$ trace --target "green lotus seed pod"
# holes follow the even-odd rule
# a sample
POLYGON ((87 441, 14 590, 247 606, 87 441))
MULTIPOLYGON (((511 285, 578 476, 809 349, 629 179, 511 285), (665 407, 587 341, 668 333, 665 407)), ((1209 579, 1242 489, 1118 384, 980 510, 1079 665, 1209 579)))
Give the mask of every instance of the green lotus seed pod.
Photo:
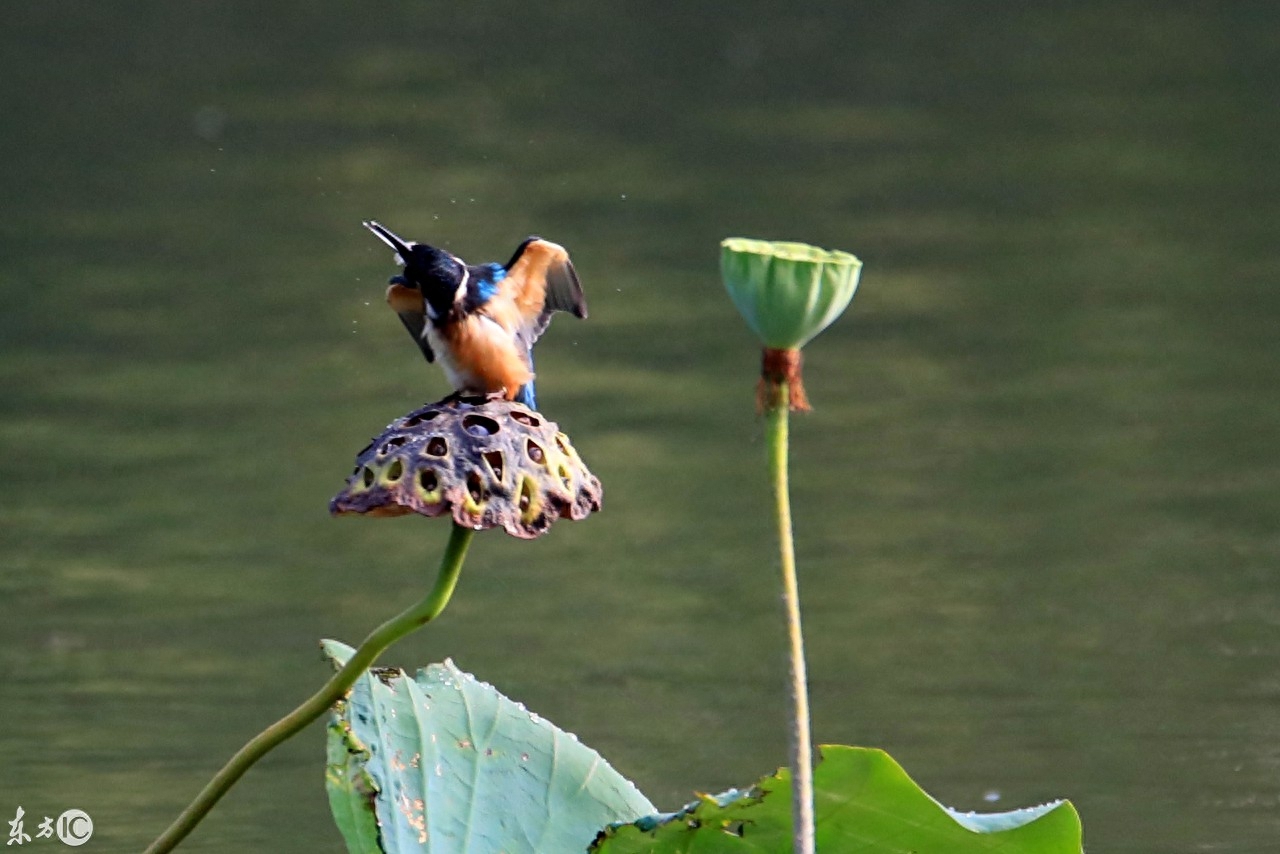
POLYGON ((843 312, 853 298, 863 263, 851 253, 825 250, 802 243, 768 241, 742 238, 729 238, 721 242, 721 273, 731 299, 767 348, 782 350, 799 349, 823 330, 843 312))

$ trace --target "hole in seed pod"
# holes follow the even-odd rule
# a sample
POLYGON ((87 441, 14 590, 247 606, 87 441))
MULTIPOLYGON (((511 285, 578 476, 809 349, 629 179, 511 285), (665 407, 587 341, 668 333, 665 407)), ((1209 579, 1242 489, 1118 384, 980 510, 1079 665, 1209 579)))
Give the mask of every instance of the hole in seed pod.
POLYGON ((518 503, 518 507, 521 513, 526 513, 532 504, 533 497, 532 492, 534 487, 531 479, 525 478, 522 482, 518 503))
POLYGON ((527 413, 517 410, 512 410, 510 413, 511 418, 522 424, 532 427, 538 427, 542 423, 540 419, 527 413))
POLYGON ((408 427, 414 427, 432 420, 441 413, 437 410, 426 410, 426 411, 413 414, 403 422, 403 426, 408 427))
POLYGON ((431 456, 442 457, 448 455, 448 445, 446 440, 442 437, 434 436, 429 441, 426 448, 426 453, 431 456))
POLYGON ((541 446, 529 438, 526 443, 526 452, 530 460, 538 464, 544 463, 545 458, 545 454, 541 446))
POLYGON ((424 491, 428 493, 432 493, 436 491, 438 487, 438 480, 434 470, 428 469, 420 472, 418 476, 419 484, 424 491))
POLYGON ((558 473, 563 485, 567 488, 571 488, 572 482, 569 470, 562 464, 558 469, 558 473))
POLYGON ((467 478, 467 486, 468 492, 473 503, 479 504, 484 496, 484 492, 482 482, 479 473, 472 471, 467 478))
POLYGON ((474 414, 467 415, 463 419, 463 424, 465 429, 473 435, 478 436, 494 435, 498 432, 500 428, 497 421, 486 416, 474 414))
POLYGON ((387 440, 378 450, 378 455, 383 456, 388 454, 395 449, 400 447, 407 441, 407 437, 398 436, 387 440))
POLYGON ((483 454, 494 474, 495 479, 500 482, 503 478, 504 465, 503 454, 499 451, 490 451, 483 454))
POLYGON ((570 452, 566 442, 562 434, 556 434, 555 441, 559 450, 564 454, 568 456, 570 452))
POLYGON ((362 470, 362 479, 365 487, 370 487, 374 484, 375 476, 373 470, 366 465, 362 470))
POLYGON ((404 467, 401 459, 395 459, 387 470, 387 478, 388 482, 393 483, 398 482, 403 475, 404 467))

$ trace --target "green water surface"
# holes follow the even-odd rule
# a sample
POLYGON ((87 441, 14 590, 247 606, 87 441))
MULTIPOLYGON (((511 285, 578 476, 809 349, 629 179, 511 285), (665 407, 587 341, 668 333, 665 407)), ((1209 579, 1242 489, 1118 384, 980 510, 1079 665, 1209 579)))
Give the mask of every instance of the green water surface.
MULTIPOLYGON (((758 777, 785 761, 783 636, 760 423, 752 407, 759 352, 717 279, 718 240, 729 235, 801 240, 856 252, 867 264, 852 311, 806 349, 812 413, 792 423, 794 502, 817 739, 887 748, 930 791, 954 807, 1004 809, 1067 795, 1083 813, 1089 852, 1269 852, 1280 846, 1280 228, 1279 14, 1271 4, 902 2, 896 3, 338 2, 52 3, 13 4, 0 34, 0 821, 85 809, 96 823, 90 851, 140 851, 247 737, 303 699, 325 676, 317 639, 354 641, 423 592, 448 531, 440 520, 330 519, 326 510, 358 451, 387 421, 448 390, 381 301, 392 258, 359 224, 368 217, 477 261, 504 260, 527 233, 567 245, 587 290, 591 319, 558 318, 538 349, 540 401, 605 483, 605 511, 529 544, 493 531, 477 539, 455 600, 439 623, 395 648, 385 661, 409 666, 448 657, 583 738, 664 807, 758 777)), ((342 852, 322 790, 323 737, 317 726, 255 768, 182 849, 191 851, 342 852)))

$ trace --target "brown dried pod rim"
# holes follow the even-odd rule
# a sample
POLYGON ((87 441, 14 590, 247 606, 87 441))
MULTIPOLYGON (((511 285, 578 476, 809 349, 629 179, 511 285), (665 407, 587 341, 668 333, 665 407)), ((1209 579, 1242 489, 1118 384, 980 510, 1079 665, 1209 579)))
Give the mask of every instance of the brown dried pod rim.
POLYGON ((515 537, 530 539, 543 535, 557 518, 581 519, 601 508, 602 488, 556 423, 524 405, 499 398, 453 397, 421 407, 394 421, 357 456, 355 468, 342 491, 329 502, 333 515, 398 516, 413 513, 431 517, 449 514, 458 524, 479 530, 499 526, 515 537))

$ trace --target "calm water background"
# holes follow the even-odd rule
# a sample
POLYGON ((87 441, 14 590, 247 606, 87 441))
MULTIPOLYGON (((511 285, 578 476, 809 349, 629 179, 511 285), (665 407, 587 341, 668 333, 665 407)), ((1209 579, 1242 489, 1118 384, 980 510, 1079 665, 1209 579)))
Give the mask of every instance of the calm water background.
MULTIPOLYGON (((785 761, 784 662, 760 423, 751 406, 757 351, 717 280, 717 241, 732 234, 805 240, 858 252, 868 265, 852 311, 807 349, 813 413, 793 425, 794 493, 817 739, 885 747, 940 800, 965 808, 1006 808, 1068 795, 1082 810, 1090 852, 1280 851, 1280 396, 1277 392, 1280 15, 1273 5, 1152 2, 1027 7, 993 3, 639 4, 614 3, 39 3, 10 7, 0 39, 0 289, 0 819, 86 809, 96 822, 90 851, 140 850, 248 736, 295 704, 324 679, 317 638, 354 640, 423 591, 447 531, 439 521, 330 519, 325 508, 361 446, 389 420, 445 390, 380 301, 391 258, 358 224, 369 216, 475 260, 504 259, 522 236, 536 231, 570 247, 590 297, 591 320, 559 319, 540 348, 541 401, 606 483, 606 512, 528 545, 495 532, 478 538, 455 602, 440 623, 396 647, 386 661, 410 666, 448 656, 593 744, 661 806, 753 779, 785 761)), ((185 845, 189 851, 341 852, 322 789, 323 730, 315 726, 254 770, 185 845)))

